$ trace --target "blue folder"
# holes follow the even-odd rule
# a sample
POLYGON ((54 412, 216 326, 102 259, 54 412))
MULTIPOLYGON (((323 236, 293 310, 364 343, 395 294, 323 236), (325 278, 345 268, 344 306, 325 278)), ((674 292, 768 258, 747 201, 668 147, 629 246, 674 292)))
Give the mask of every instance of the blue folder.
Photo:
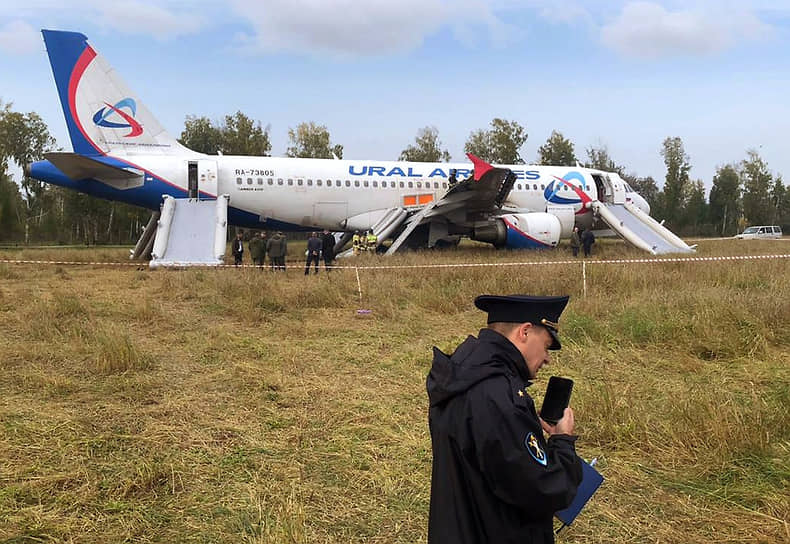
POLYGON ((566 525, 570 525, 575 519, 588 501, 593 495, 604 481, 603 476, 598 472, 588 463, 582 461, 583 477, 576 495, 570 506, 563 510, 555 513, 555 516, 566 525))

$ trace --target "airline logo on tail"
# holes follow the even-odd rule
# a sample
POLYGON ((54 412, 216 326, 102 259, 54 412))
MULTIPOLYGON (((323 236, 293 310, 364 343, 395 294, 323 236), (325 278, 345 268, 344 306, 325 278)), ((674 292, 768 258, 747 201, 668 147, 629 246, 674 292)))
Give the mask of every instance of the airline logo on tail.
POLYGON ((93 121, 97 126, 109 128, 129 128, 130 132, 124 135, 125 138, 140 136, 143 132, 143 128, 134 118, 137 108, 135 101, 131 98, 125 98, 113 105, 105 102, 106 108, 102 108, 93 114, 93 121), (120 118, 126 122, 121 123, 110 120, 107 118, 114 115, 120 118), (127 108, 131 113, 131 115, 122 109, 127 108))

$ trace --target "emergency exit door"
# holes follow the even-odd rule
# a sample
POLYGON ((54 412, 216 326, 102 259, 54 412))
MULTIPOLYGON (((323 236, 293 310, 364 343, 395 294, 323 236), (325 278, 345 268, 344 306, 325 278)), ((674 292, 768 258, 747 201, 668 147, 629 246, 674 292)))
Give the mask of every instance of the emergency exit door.
POLYGON ((210 160, 188 161, 188 197, 196 199, 215 199, 217 195, 217 166, 216 161, 210 160))

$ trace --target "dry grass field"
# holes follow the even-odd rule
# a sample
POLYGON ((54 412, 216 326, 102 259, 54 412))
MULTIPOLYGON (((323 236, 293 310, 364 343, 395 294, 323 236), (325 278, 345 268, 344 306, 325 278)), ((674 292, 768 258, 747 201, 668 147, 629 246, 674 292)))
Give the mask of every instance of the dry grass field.
MULTIPOLYGON (((479 293, 571 294, 571 302, 562 320, 563 347, 532 389, 538 405, 549 374, 573 377, 579 454, 597 458, 606 482, 577 522, 559 536, 567 543, 628 542, 788 542, 790 531, 790 259, 586 266, 587 294, 584 298, 581 265, 551 264, 570 257, 566 252, 513 253, 462 247, 454 251, 413 253, 391 258, 367 256, 345 263, 353 266, 523 262, 520 266, 360 269, 361 301, 353 268, 304 278, 300 261, 282 275, 254 269, 147 270, 133 267, 0 264, 0 542, 407 543, 426 541, 431 455, 425 386, 432 344, 448 351, 485 323, 471 301, 479 293)), ((127 249, 0 249, 0 258, 123 262, 127 249)), ((790 241, 700 241, 699 256, 790 253, 790 241)), ((596 244, 597 258, 645 257, 617 242, 596 244)))

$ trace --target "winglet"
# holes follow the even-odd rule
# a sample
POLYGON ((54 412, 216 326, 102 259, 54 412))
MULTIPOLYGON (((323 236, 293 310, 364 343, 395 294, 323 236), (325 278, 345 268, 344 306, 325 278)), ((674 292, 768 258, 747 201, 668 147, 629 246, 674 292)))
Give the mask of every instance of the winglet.
POLYGON ((478 181, 489 171, 494 169, 494 167, 481 159, 470 153, 467 153, 467 157, 471 160, 474 166, 474 180, 478 181))

